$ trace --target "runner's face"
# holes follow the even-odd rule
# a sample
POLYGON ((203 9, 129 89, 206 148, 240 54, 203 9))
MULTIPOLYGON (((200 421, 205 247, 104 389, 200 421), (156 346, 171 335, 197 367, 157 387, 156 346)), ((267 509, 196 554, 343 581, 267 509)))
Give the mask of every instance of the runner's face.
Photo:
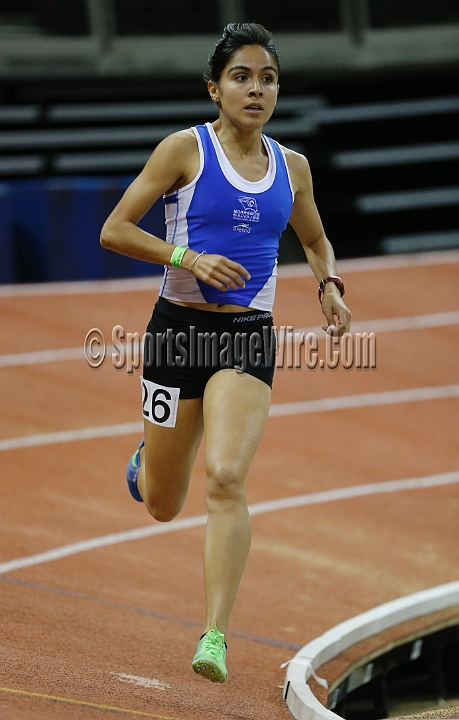
POLYGON ((209 82, 208 86, 211 97, 220 105, 221 112, 237 124, 252 127, 261 127, 268 121, 274 109, 278 92, 278 74, 277 63, 270 53, 258 45, 244 46, 234 54, 222 72, 221 77, 218 83, 209 82))

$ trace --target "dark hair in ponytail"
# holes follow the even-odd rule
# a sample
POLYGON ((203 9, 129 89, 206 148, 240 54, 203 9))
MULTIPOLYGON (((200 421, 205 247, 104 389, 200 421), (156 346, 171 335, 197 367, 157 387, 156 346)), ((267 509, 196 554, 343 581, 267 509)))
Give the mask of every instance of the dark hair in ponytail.
POLYGON ((203 74, 203 78, 207 81, 219 82, 223 70, 234 54, 242 47, 246 45, 258 45, 271 54, 279 70, 280 66, 277 50, 273 42, 272 35, 268 30, 261 25, 254 23, 231 23, 225 27, 222 38, 217 43, 214 52, 208 57, 208 66, 207 71, 203 74))

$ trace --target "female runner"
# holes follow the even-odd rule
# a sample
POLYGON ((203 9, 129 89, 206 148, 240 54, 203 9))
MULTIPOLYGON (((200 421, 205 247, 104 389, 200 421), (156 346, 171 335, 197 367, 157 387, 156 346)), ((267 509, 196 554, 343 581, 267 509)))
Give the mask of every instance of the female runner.
POLYGON ((167 523, 180 512, 186 497, 192 468, 203 434, 206 438, 205 453, 207 521, 204 549, 204 574, 206 601, 206 625, 193 660, 193 670, 211 680, 223 682, 227 680, 225 632, 252 540, 245 486, 247 472, 260 441, 268 414, 275 360, 266 343, 271 328, 279 236, 290 221, 304 247, 306 257, 320 285, 321 308, 331 332, 340 335, 349 330, 350 314, 341 298, 344 288, 336 273, 334 254, 324 232, 313 198, 311 175, 306 158, 262 135, 262 129, 273 113, 278 93, 279 58, 270 33, 259 24, 228 24, 210 59, 206 77, 209 94, 220 110, 217 121, 172 134, 159 144, 143 169, 104 224, 100 240, 104 247, 132 257, 165 266, 164 279, 148 330, 150 342, 145 343, 143 390, 144 439, 128 464, 127 479, 132 496, 143 502, 154 519, 167 523), (158 198, 164 197, 167 231, 166 242, 139 229, 136 225, 158 198), (224 351, 210 358, 196 352, 197 337, 208 333, 224 351))

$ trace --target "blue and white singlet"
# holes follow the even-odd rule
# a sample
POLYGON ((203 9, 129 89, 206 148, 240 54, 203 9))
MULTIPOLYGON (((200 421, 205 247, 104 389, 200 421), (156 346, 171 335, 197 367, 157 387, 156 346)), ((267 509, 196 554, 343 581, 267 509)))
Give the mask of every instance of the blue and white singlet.
POLYGON ((263 179, 253 182, 242 178, 229 163, 211 123, 193 128, 198 143, 200 160, 199 171, 191 183, 164 197, 167 232, 166 242, 190 248, 199 253, 203 251, 223 255, 245 267, 251 275, 244 288, 219 290, 199 280, 192 274, 181 268, 166 267, 160 295, 166 299, 184 302, 234 304, 271 312, 274 300, 279 239, 288 222, 291 213, 293 194, 286 159, 282 149, 275 140, 261 135, 269 160, 267 173, 263 179))

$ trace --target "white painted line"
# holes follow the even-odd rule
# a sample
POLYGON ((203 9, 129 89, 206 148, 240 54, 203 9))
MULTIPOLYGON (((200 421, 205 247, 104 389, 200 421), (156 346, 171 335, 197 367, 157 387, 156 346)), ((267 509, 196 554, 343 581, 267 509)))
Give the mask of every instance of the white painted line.
POLYGON ((284 698, 295 720, 341 720, 338 715, 323 706, 313 694, 307 683, 308 678, 323 664, 336 657, 351 646, 372 636, 406 621, 459 604, 459 582, 452 582, 391 601, 348 620, 336 626, 300 649, 289 663, 284 684, 284 698))
POLYGON ((124 682, 147 688, 153 688, 161 690, 165 690, 171 688, 169 684, 158 680, 154 678, 146 678, 139 676, 122 673, 110 672, 109 674, 113 676, 122 682, 124 682))
MULTIPOLYGON (((275 404, 271 405, 269 412, 269 417, 274 417, 368 407, 459 397, 459 384, 452 385, 425 387, 333 397, 314 400, 275 404)), ((143 421, 85 428, 11 438, 0 440, 0 452, 4 451, 55 444, 143 433, 143 421)))
MULTIPOLYGON (((449 326, 459 324, 459 311, 447 312, 412 316, 356 321, 352 323, 352 332, 384 332, 419 329, 449 326)), ((83 348, 84 347, 67 348, 0 355, 0 368, 39 364, 60 361, 85 359, 83 348)), ((326 337, 321 325, 303 328, 295 329, 295 334, 306 334, 313 331, 318 337, 326 337)), ((107 360, 115 350, 114 345, 108 345, 106 349, 107 360)))
POLYGON ((279 510, 295 508, 315 504, 321 504, 334 501, 379 494, 390 493, 400 491, 432 487, 459 482, 459 472, 447 473, 416 478, 412 478, 352 486, 275 500, 262 502, 249 506, 250 515, 256 515, 279 510))
POLYGON ((28 435, 16 438, 5 439, 0 441, 0 451, 55 444, 86 440, 119 436, 132 434, 143 433, 143 421, 120 424, 85 428, 32 435, 28 435))
POLYGON ((54 349, 39 351, 27 352, 3 355, 0 355, 0 367, 15 367, 25 365, 30 365, 69 360, 80 360, 85 358, 83 348, 83 346, 79 347, 54 349))
MULTIPOLYGON (((146 277, 109 280, 83 281, 71 281, 48 283, 22 284, 13 284, 0 286, 0 297, 19 297, 107 293, 138 292, 159 289, 162 282, 162 266, 160 274, 146 277)), ((338 260, 338 272, 365 272, 392 269, 455 263, 459 262, 459 250, 413 253, 409 253, 395 257, 385 256, 338 260)), ((305 262, 278 266, 279 279, 287 279, 295 277, 309 277, 313 275, 309 265, 305 262)), ((153 266, 159 270, 160 266, 153 266)))
POLYGON ((0 286, 0 297, 18 297, 41 296, 68 295, 131 292, 147 291, 159 289, 162 282, 162 266, 154 266, 161 269, 161 274, 142 277, 111 280, 71 281, 47 283, 15 284, 0 286))
MULTIPOLYGON (((365 332, 376 332, 374 333, 425 329, 439 327, 444 327, 459 324, 459 311, 450 311, 452 312, 436 313, 414 316, 410 316, 357 321, 353 321, 351 328, 353 334, 365 332)), ((326 337, 321 325, 312 327, 295 329, 294 331, 297 335, 302 333, 306 336, 308 332, 313 332, 318 336, 326 337)))
MULTIPOLYGON (((440 264, 449 264, 459 262, 459 251, 455 250, 444 250, 446 251, 424 252, 400 254, 396 256, 384 256, 338 260, 338 273, 342 275, 353 272, 361 272, 382 271, 390 269, 409 268, 423 266, 434 266, 440 264)), ((278 267, 278 277, 280 280, 298 277, 312 277, 313 275, 309 265, 306 263, 301 263, 282 265, 278 267)))
POLYGON ((432 400, 447 398, 459 397, 459 384, 453 385, 426 387, 389 391, 341 396, 316 400, 277 404, 271 405, 269 414, 270 417, 332 411, 346 409, 366 407, 432 400))
POLYGON ((85 540, 56 548, 48 551, 6 562, 0 564, 0 574, 50 561, 56 560, 83 552, 113 545, 128 541, 142 539, 151 536, 205 525, 207 521, 207 515, 200 515, 186 518, 168 523, 151 525, 144 527, 85 540))
MULTIPOLYGON (((352 486, 257 503, 249 505, 249 511, 252 516, 275 511, 372 495, 401 491, 435 487, 451 484, 459 483, 459 471, 416 478, 412 478, 352 486)), ((128 541, 141 539, 152 536, 205 525, 207 521, 207 515, 200 515, 170 522, 151 525, 144 527, 94 538, 70 544, 37 554, 0 563, 0 574, 4 574, 15 570, 56 560, 90 550, 122 543, 128 541)))
MULTIPOLYGON (((85 360, 83 344, 79 347, 54 349, 11 354, 5 355, 0 355, 0 368, 5 367, 13 367, 27 365, 31 365, 72 360, 85 360)), ((106 357, 110 358, 115 349, 113 345, 106 346, 106 357)))

